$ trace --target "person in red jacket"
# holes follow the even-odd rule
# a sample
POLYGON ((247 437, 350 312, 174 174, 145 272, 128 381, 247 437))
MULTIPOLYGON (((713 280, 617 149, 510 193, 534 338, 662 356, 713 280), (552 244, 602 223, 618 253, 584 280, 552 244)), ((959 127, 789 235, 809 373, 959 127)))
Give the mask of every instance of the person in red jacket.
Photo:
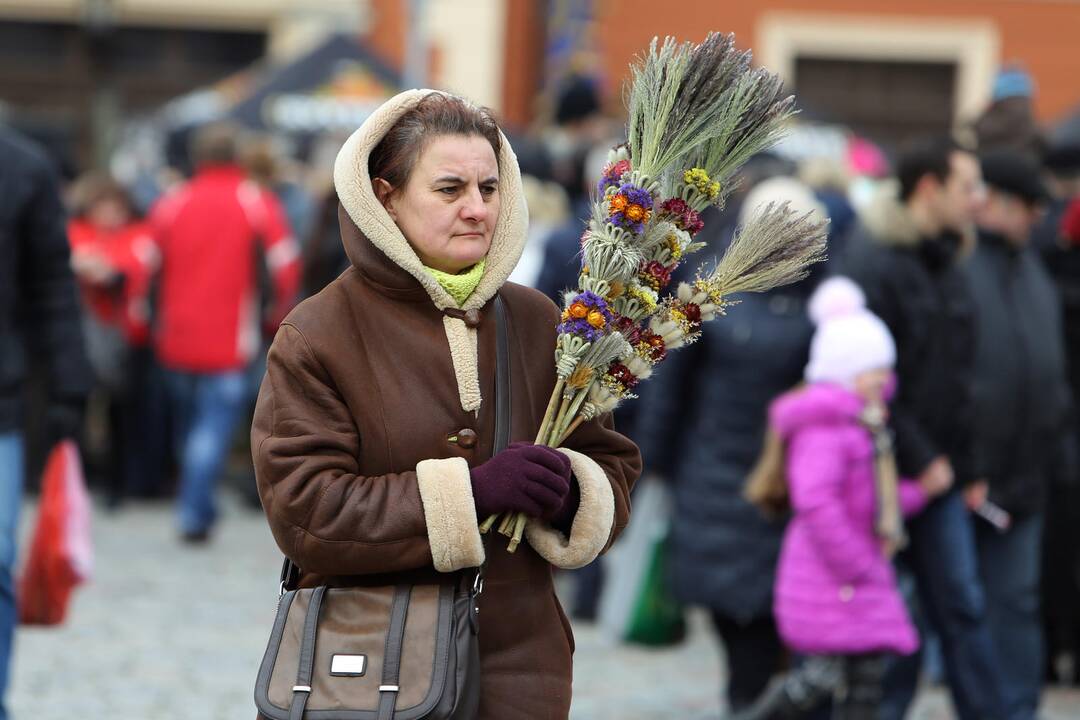
POLYGON ((161 260, 153 343, 159 361, 166 371, 170 401, 176 413, 177 446, 180 452, 179 523, 183 540, 206 541, 216 516, 213 487, 225 461, 237 423, 252 397, 247 371, 261 349, 261 330, 276 327, 294 303, 300 275, 299 254, 278 199, 247 178, 237 161, 237 132, 228 125, 210 125, 195 135, 192 151, 197 170, 192 179, 167 193, 153 208, 150 217, 161 260), (264 264, 269 287, 261 288, 264 264))
POLYGON ((149 353, 150 297, 151 279, 158 266, 158 253, 148 225, 139 218, 125 189, 110 177, 95 173, 84 176, 76 183, 73 195, 75 216, 68 225, 71 260, 86 310, 83 321, 88 352, 98 385, 108 398, 110 428, 107 479, 109 504, 114 505, 130 491, 151 495, 160 480, 147 449, 150 442, 146 400, 152 360, 149 353))

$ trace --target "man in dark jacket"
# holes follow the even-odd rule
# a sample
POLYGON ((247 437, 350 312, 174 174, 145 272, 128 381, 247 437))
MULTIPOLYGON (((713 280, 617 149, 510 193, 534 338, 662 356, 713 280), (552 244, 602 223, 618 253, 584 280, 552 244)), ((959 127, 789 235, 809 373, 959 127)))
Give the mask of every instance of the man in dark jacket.
MULTIPOLYGON (((904 476, 923 478, 930 475, 954 478, 960 486, 972 482, 970 380, 974 358, 975 329, 970 289, 958 261, 973 240, 973 218, 983 195, 978 159, 947 139, 922 141, 907 148, 897 161, 900 199, 884 198, 866 212, 849 243, 843 266, 865 291, 870 309, 885 321, 897 342, 898 391, 892 412, 899 469, 904 476)), ((942 640, 947 676, 960 719, 1003 718, 998 666, 985 619, 983 591, 978 575, 973 527, 959 490, 941 496, 910 524, 910 547, 906 558, 914 572, 926 618, 942 640)), ((913 696, 918 672, 918 657, 900 662, 887 680, 887 701, 882 717, 901 719, 913 696)))
MULTIPOLYGON (((1074 475, 1058 471, 1049 487, 1044 518, 1042 601, 1048 657, 1052 661, 1053 678, 1070 685, 1077 677, 1077 660, 1080 656, 1080 485, 1074 475)), ((1045 266, 1055 283, 1060 297, 1064 329, 1066 362, 1074 412, 1071 428, 1073 454, 1080 448, 1080 437, 1075 419, 1075 408, 1080 406, 1080 226, 1074 227, 1064 221, 1071 206, 1080 209, 1080 132, 1076 137, 1052 138, 1044 163, 1053 197, 1032 235, 1031 246, 1042 254, 1045 266)))
POLYGON ((7 720, 2 698, 6 689, 14 628, 17 620, 12 573, 15 557, 16 531, 23 479, 23 445, 20 401, 28 356, 47 367, 51 403, 46 414, 50 440, 72 435, 77 431, 82 406, 90 384, 90 372, 83 346, 74 278, 70 269, 65 219, 56 182, 46 157, 22 138, 0 126, 0 720, 7 720))
POLYGON ((968 505, 974 509, 989 501, 1010 513, 1011 525, 996 529, 986 522, 976 521, 976 533, 980 570, 987 597, 987 623, 997 648, 1009 718, 1034 718, 1038 708, 1042 678, 1043 654, 1039 610, 1039 564, 1045 495, 1052 472, 1061 467, 1057 454, 1064 445, 1068 392, 1059 301, 1053 283, 1029 245, 1040 207, 1047 197, 1036 163, 1014 150, 1000 150, 982 157, 982 170, 989 188, 987 201, 979 212, 979 245, 966 269, 976 303, 977 333, 975 372, 975 477, 981 478, 967 489, 968 505))

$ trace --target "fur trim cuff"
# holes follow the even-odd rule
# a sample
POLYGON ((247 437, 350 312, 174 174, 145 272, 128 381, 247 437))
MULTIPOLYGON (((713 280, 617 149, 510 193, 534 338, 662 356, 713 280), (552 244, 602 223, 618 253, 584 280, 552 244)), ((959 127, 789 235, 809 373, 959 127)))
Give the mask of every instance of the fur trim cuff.
POLYGON ((608 544, 614 523, 614 497, 610 482, 602 468, 588 456, 565 448, 556 448, 570 459, 573 472, 578 482, 580 493, 580 504, 572 524, 569 538, 542 521, 531 519, 526 527, 526 538, 535 551, 558 568, 573 569, 582 567, 593 561, 608 544))
POLYGON ((416 465, 417 478, 424 511, 434 565, 439 572, 450 572, 465 568, 476 567, 483 563, 485 556, 473 499, 469 467, 464 458, 431 459, 422 461, 416 465))

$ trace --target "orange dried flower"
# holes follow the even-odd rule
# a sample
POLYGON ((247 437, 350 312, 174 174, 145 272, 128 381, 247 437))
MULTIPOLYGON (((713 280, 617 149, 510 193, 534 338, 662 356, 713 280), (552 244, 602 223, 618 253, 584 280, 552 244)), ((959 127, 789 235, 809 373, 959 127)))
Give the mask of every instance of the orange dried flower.
POLYGON ((588 307, 582 303, 578 302, 574 302, 569 308, 570 317, 577 319, 582 319, 587 317, 589 313, 588 307))
POLYGON ((598 329, 603 328, 606 324, 606 320, 603 314, 598 311, 593 311, 588 313, 587 321, 592 326, 598 329))

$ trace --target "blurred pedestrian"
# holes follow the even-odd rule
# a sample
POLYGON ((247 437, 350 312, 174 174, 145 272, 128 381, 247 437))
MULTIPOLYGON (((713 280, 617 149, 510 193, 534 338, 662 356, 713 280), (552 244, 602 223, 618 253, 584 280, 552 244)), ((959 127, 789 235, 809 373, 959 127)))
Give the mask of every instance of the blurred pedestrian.
POLYGON ((56 178, 43 152, 15 133, 0 126, 0 720, 8 718, 3 702, 8 681, 14 632, 17 619, 13 580, 19 507, 22 503, 24 445, 23 441, 21 396, 29 357, 48 370, 47 434, 49 442, 77 436, 92 375, 84 350, 76 288, 70 265, 65 218, 56 178))
POLYGON ((1035 718, 1038 708, 1043 676, 1043 647, 1040 617, 1040 558, 1046 496, 1053 472, 1071 471, 1059 458, 1068 457, 1066 425, 1069 403, 1060 305, 1054 285, 1030 245, 1031 233, 1047 197, 1037 163, 1017 150, 998 150, 982 156, 982 173, 989 188, 987 200, 978 213, 979 245, 965 269, 972 288, 978 322, 975 366, 975 482, 964 491, 970 508, 977 511, 989 502, 1008 513, 1010 523, 996 527, 982 520, 975 523, 980 572, 986 593, 987 623, 994 640, 1002 670, 1002 689, 1010 718, 1035 718))
MULTIPOLYGON (((1059 133, 1052 133, 1050 147, 1044 162, 1052 197, 1044 214, 1033 233, 1032 243, 1043 256, 1045 266, 1056 284, 1062 305, 1066 357, 1073 412, 1071 427, 1073 455, 1080 454, 1080 429, 1077 425, 1076 408, 1080 407, 1080 132, 1058 137, 1059 133), (1076 218, 1068 223, 1066 217, 1076 218)), ((1069 684, 1080 681, 1080 478, 1065 471, 1056 471, 1049 488, 1045 520, 1042 593, 1046 630, 1048 665, 1052 679, 1069 684)), ((1080 118, 1073 121, 1080 131, 1080 118)))
MULTIPOLYGON (((971 385, 976 339, 973 300, 959 261, 974 241, 974 215, 984 197, 978 159, 946 138, 920 140, 906 147, 897 160, 899 197, 881 197, 867 209, 849 242, 843 267, 866 293, 869 309, 885 322, 897 343, 898 393, 891 407, 900 474, 927 482, 956 480, 956 488, 937 499, 910 524, 910 545, 905 558, 916 576, 921 609, 942 643, 947 678, 960 720, 985 720, 1004 716, 1000 690, 1002 683, 994 646, 986 625, 984 593, 977 569, 974 529, 959 489, 977 480, 973 467, 971 385)), ((886 682, 885 718, 902 718, 915 692, 919 666, 917 656, 898 662, 886 682)))
POLYGON ((596 557, 629 521, 629 491, 641 468, 637 448, 601 417, 583 424, 570 436, 563 452, 533 445, 556 374, 551 355, 559 310, 538 292, 507 282, 526 239, 526 216, 517 163, 491 115, 460 98, 437 92, 407 91, 383 104, 344 145, 334 167, 343 241, 352 266, 320 293, 300 304, 281 327, 272 346, 251 434, 260 490, 272 532, 283 552, 302 570, 301 587, 353 585, 376 573, 390 579, 407 572, 408 582, 444 583, 485 562, 485 586, 479 599, 480 718, 566 717, 570 708, 572 635, 553 590, 552 567, 579 567, 596 557), (512 402, 509 447, 494 455, 498 297, 506 310, 512 402), (526 542, 510 555, 500 543, 483 543, 477 520, 510 510, 534 516, 526 542))
POLYGON ((299 254, 280 205, 271 193, 249 180, 237 162, 237 132, 228 125, 210 125, 195 135, 192 152, 198 170, 190 182, 167 193, 151 211, 151 224, 162 257, 153 343, 160 363, 166 370, 171 405, 175 414, 176 446, 180 456, 178 519, 182 540, 205 542, 216 518, 215 488, 238 424, 252 397, 247 370, 261 348, 261 332, 273 330, 295 301, 299 280, 299 254), (260 318, 259 275, 256 258, 261 250, 271 284, 266 314, 260 318))
POLYGON ((302 245, 302 266, 301 299, 305 299, 319 292, 349 267, 350 263, 340 240, 340 229, 338 219, 339 203, 337 195, 331 185, 320 197, 309 235, 302 245))
POLYGON ((317 209, 314 199, 306 186, 298 164, 287 155, 280 139, 270 135, 252 135, 242 145, 242 164, 251 179, 275 195, 281 205, 290 229, 294 236, 301 245, 309 237, 317 209))
POLYGON ((1034 105, 1035 83, 1030 74, 1020 66, 1006 66, 998 71, 992 86, 990 103, 971 125, 980 152, 1004 149, 1010 149, 1027 155, 1034 162, 1042 155, 1045 142, 1035 115, 1034 105))
MULTIPOLYGON (((805 281, 761 294, 746 294, 727 310, 726 319, 696 343, 670 357, 642 391, 648 412, 637 413, 633 428, 647 462, 646 471, 667 480, 675 498, 669 561, 676 595, 682 602, 707 608, 727 657, 726 703, 733 711, 745 708, 761 694, 772 676, 784 668, 786 657, 772 614, 773 584, 784 523, 783 518, 766 518, 743 497, 743 488, 763 446, 769 402, 802 379, 813 328, 806 314, 806 301, 825 269, 819 266, 805 281)), ((771 201, 789 202, 794 210, 822 215, 824 211, 807 187, 791 177, 774 177, 751 188, 742 204, 737 223, 742 225, 771 201)), ((701 234, 724 232, 729 227, 719 222, 712 229, 707 223, 701 234)), ((726 245, 726 239, 718 236, 709 246, 726 245)))
POLYGON ((78 179, 73 192, 75 216, 68 225, 72 267, 78 279, 85 309, 84 327, 89 357, 98 383, 108 403, 108 460, 106 464, 108 503, 115 506, 129 491, 148 496, 156 492, 158 475, 147 460, 147 420, 145 410, 152 360, 149 344, 151 278, 158 267, 158 254, 148 226, 138 218, 127 191, 109 176, 93 173, 78 179))
POLYGON ((829 220, 828 243, 830 257, 834 262, 844 255, 844 245, 857 219, 855 210, 849 199, 850 176, 847 170, 839 159, 827 157, 813 157, 801 163, 798 170, 798 177, 813 191, 816 198, 824 207, 829 220))
POLYGON ((809 313, 816 327, 805 372, 806 386, 783 395, 769 407, 769 440, 747 487, 747 497, 768 510, 793 512, 785 534, 776 581, 775 616, 784 645, 801 656, 799 668, 776 682, 752 708, 735 716, 747 720, 789 716, 833 699, 833 717, 864 720, 876 719, 882 699, 886 655, 914 653, 919 641, 898 589, 890 558, 905 542, 903 515, 916 514, 930 498, 949 490, 951 478, 929 474, 920 482, 898 479, 887 422, 887 401, 894 385, 895 344, 885 324, 865 308, 865 297, 850 279, 836 276, 823 282, 809 301, 809 313))

